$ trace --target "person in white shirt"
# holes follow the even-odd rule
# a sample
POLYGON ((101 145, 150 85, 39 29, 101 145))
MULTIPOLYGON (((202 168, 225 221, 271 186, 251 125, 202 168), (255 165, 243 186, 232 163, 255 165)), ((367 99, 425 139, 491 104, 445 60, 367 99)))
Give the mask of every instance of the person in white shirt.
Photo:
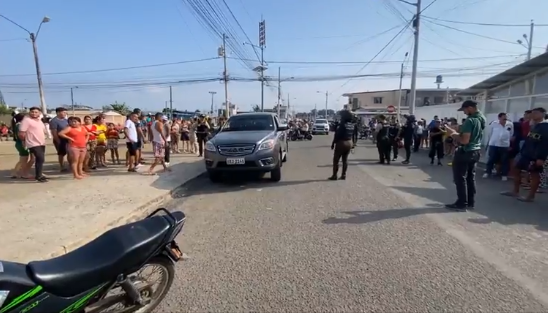
POLYGON ((140 148, 139 140, 138 135, 136 124, 140 120, 137 113, 131 113, 125 123, 124 133, 126 137, 126 144, 128 151, 129 160, 128 165, 128 172, 136 172, 136 168, 135 164, 137 163, 137 152, 140 148))
POLYGON ((490 177, 496 164, 500 164, 500 174, 503 181, 506 181, 510 166, 508 157, 510 148, 511 139, 513 136, 514 130, 512 121, 508 121, 506 113, 498 113, 498 120, 491 122, 489 128, 490 133, 488 137, 488 160, 486 166, 486 170, 482 178, 486 178, 490 177))

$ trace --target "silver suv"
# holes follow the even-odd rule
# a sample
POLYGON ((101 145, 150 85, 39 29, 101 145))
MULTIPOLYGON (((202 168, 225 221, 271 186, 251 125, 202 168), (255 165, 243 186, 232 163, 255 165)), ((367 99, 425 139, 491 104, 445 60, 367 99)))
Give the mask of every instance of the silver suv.
POLYGON ((277 115, 270 113, 256 112, 239 114, 230 117, 216 135, 206 143, 204 156, 206 168, 211 181, 216 182, 221 181, 223 173, 230 172, 270 172, 271 180, 277 182, 281 180, 281 164, 287 160, 288 145, 286 132, 288 127, 280 124, 277 115))

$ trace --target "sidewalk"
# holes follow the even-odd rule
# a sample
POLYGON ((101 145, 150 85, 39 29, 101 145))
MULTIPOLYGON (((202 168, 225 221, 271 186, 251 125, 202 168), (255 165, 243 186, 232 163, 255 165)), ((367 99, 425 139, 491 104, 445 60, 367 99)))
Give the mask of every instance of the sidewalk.
MULTIPOLYGON (((37 183, 31 180, 13 180, 9 178, 9 172, 17 160, 12 144, 0 142, 0 196, 2 200, 0 226, 2 236, 0 236, 0 259, 24 262, 36 259, 43 259, 62 254, 78 247, 110 228, 139 218, 171 195, 172 191, 186 182, 200 175, 205 169, 201 158, 189 155, 176 154, 171 157, 171 173, 162 173, 156 176, 139 175, 139 173, 128 173, 123 165, 115 165, 92 172, 90 177, 80 181, 74 180, 70 173, 62 174, 58 172, 56 157, 53 147, 47 146, 45 174, 52 179, 47 183, 37 183)), ((145 160, 151 160, 150 152, 145 152, 145 160)), ((146 145, 145 151, 150 151, 150 145, 146 145)), ((139 171, 148 169, 148 164, 139 171)))

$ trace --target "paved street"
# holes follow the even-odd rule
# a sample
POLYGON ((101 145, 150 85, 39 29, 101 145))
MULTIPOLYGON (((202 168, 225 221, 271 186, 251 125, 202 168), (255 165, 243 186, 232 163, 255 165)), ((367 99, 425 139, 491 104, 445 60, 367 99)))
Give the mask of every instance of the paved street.
MULTIPOLYGON (((414 155, 412 166, 397 165, 383 166, 374 164, 375 152, 371 145, 361 145, 351 157, 351 165, 347 181, 328 181, 332 153, 329 147, 331 136, 316 136, 312 142, 292 142, 281 182, 243 181, 213 185, 204 177, 195 179, 178 193, 178 197, 169 204, 171 208, 184 210, 188 217, 184 232, 178 239, 190 259, 178 265, 177 279, 169 295, 156 311, 161 312, 187 311, 192 312, 318 312, 322 311, 431 312, 539 312, 548 310, 548 245, 546 241, 548 226, 548 213, 538 204, 521 203, 497 194, 508 185, 501 182, 480 180, 477 211, 473 213, 451 213, 439 208, 440 203, 453 201, 454 187, 451 181, 449 167, 431 167, 423 155, 414 155)), ((547 204, 544 196, 538 200, 547 204)))

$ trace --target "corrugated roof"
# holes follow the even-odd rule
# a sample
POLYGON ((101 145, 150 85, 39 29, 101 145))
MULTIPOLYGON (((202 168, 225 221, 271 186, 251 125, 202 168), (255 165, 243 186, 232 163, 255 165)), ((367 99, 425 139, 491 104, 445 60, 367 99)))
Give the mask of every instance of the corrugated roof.
MULTIPOLYGON (((373 93, 392 92, 399 91, 399 89, 391 89, 389 90, 380 90, 372 91, 358 92, 346 93, 342 95, 347 97, 349 96, 361 94, 373 93)), ((447 88, 419 88, 415 91, 420 92, 440 92, 438 91, 446 92, 447 88)), ((460 91, 463 89, 459 88, 449 88, 450 93, 451 92, 460 91)), ((406 92, 411 90, 410 89, 402 89, 402 92, 406 92)))
POLYGON ((493 89, 519 78, 535 72, 544 68, 548 68, 548 52, 547 52, 520 64, 494 76, 472 86, 458 93, 458 95, 476 95, 482 93, 483 91, 493 89))

